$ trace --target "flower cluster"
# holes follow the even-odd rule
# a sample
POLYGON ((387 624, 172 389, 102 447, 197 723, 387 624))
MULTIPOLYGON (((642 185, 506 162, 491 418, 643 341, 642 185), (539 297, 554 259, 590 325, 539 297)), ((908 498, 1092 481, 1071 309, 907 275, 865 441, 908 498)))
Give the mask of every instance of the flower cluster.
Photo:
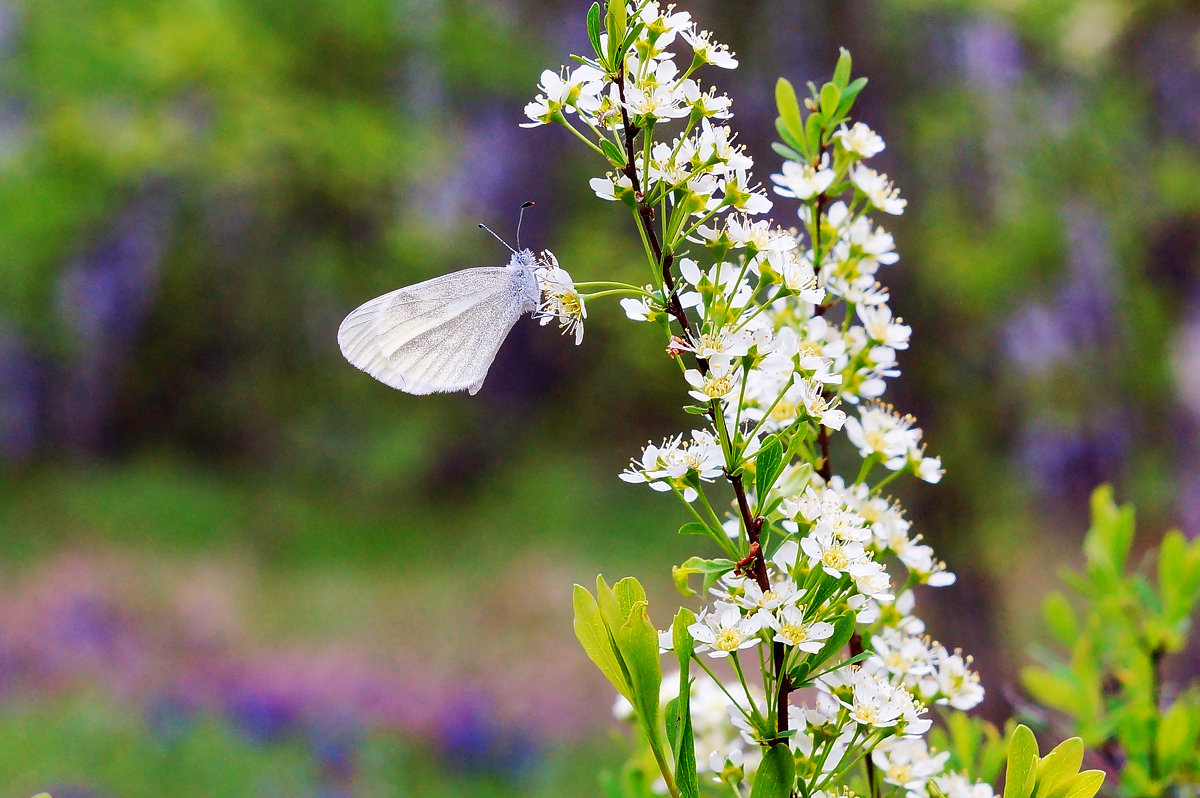
MULTIPOLYGON (((913 330, 894 314, 878 271, 899 261, 892 237, 871 214, 901 215, 907 203, 886 175, 866 164, 886 147, 880 135, 848 115, 866 80, 850 81, 850 56, 843 51, 833 78, 800 104, 786 80, 778 86, 781 168, 769 181, 795 221, 782 225, 764 217, 776 207, 731 127, 732 103, 697 76, 701 66, 735 69, 737 59, 681 10, 644 0, 626 6, 609 3, 602 22, 598 3, 588 18, 593 52, 571 70, 543 73, 537 98, 526 107, 527 125, 561 124, 608 162, 608 172, 589 181, 598 198, 627 206, 645 247, 651 282, 647 285, 593 284, 627 296, 621 302, 628 318, 664 329, 667 357, 679 359, 687 411, 702 420, 694 430, 645 447, 620 478, 679 496, 693 520, 682 531, 708 535, 727 559, 692 558, 677 570, 676 582, 690 595, 687 576, 703 573, 712 604, 701 608, 685 627, 694 662, 705 671, 677 701, 690 700, 698 770, 739 790, 771 747, 786 741, 795 755, 798 781, 809 795, 846 786, 849 765, 869 756, 887 781, 919 796, 975 790, 961 775, 946 773, 946 756, 930 752, 921 737, 931 726, 930 705, 969 710, 984 697, 968 657, 930 641, 913 609, 916 585, 946 586, 955 580, 883 489, 904 473, 934 484, 943 474, 939 457, 927 456, 920 427, 881 402, 913 330), (858 453, 851 481, 836 475, 830 452, 831 436, 843 433, 858 453), (714 676, 709 663, 729 666, 738 679, 728 685, 714 676), (739 733, 700 731, 714 715, 739 733), (793 703, 791 691, 814 686, 812 705, 793 703), (674 58, 690 48, 690 58, 681 69, 674 58), (715 499, 722 483, 733 491, 715 499)), ((656 751, 664 789, 678 795, 662 751, 656 751)))

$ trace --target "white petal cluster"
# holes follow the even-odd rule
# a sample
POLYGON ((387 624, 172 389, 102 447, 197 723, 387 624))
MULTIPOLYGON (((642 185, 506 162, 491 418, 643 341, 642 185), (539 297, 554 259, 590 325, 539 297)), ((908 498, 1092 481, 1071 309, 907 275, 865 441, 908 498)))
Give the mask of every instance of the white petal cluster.
POLYGON ((581 344, 584 334, 584 320, 587 316, 585 303, 577 290, 569 273, 560 267, 552 253, 545 251, 542 255, 535 273, 541 295, 541 299, 535 315, 543 326, 554 320, 558 320, 563 331, 573 333, 577 345, 581 344))
POLYGON ((690 439, 685 441, 681 435, 664 441, 661 445, 648 444, 643 450, 641 457, 633 461, 628 469, 619 476, 622 480, 632 483, 649 483, 652 488, 659 491, 680 490, 686 502, 694 501, 698 495, 695 488, 688 484, 687 479, 691 474, 704 481, 712 481, 722 475, 725 460, 719 442, 710 431, 693 430, 690 439))

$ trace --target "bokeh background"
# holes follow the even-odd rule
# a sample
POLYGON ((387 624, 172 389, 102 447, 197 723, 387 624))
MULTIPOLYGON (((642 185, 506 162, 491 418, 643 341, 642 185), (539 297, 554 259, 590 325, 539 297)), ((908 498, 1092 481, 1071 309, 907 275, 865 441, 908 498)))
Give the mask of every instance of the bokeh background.
MULTIPOLYGON (((510 234, 520 202, 534 198, 522 242, 552 249, 577 279, 642 279, 629 219, 586 188, 601 166, 562 130, 517 127, 541 71, 584 49, 584 0, 0 0, 0 795, 111 796, 560 796, 597 794, 595 771, 622 758, 609 689, 579 651, 570 629, 569 584, 632 573, 652 588, 652 616, 663 625, 675 606, 668 568, 692 551, 671 532, 683 516, 668 499, 615 478, 644 441, 686 428, 675 371, 646 329, 626 322, 615 304, 594 304, 582 348, 526 319, 513 331, 479 396, 408 397, 372 381, 340 360, 334 334, 341 317, 370 296, 459 267, 502 263, 508 255, 476 223, 510 234)), ((935 637, 974 653, 990 694, 983 711, 1002 720, 1021 696, 1015 674, 1039 642, 1037 604, 1061 565, 1077 562, 1089 489, 1104 480, 1138 505, 1147 543, 1172 524, 1200 533, 1200 10, 1186 0, 692 0, 685 7, 739 54, 741 69, 707 75, 733 96, 741 140, 770 174, 774 79, 826 80, 842 44, 869 81, 859 112, 889 143, 879 160, 909 198, 909 213, 891 222, 903 260, 884 272, 898 310, 916 331, 889 399, 918 418, 949 471, 942 485, 898 487, 916 527, 961 576, 957 585, 920 598, 935 637)))

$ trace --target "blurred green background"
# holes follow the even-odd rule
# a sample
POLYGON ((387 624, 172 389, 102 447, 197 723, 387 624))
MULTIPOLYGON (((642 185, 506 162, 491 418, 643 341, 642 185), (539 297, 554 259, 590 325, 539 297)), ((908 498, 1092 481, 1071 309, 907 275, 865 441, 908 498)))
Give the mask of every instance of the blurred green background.
MULTIPOLYGON (((340 318, 370 296, 459 267, 504 263, 507 255, 476 223, 509 233, 522 200, 536 199, 522 234, 527 245, 552 248, 576 279, 641 279, 630 220, 586 187, 602 166, 559 129, 517 127, 540 74, 585 48, 585 0, 0 0, 0 796, 356 796, 555 796, 596 794, 595 771, 622 758, 608 687, 584 659, 570 631, 569 584, 633 573, 653 589, 652 617, 663 625, 675 606, 668 566, 693 552, 671 531, 682 518, 670 500, 615 479, 640 444, 688 428, 675 371, 647 329, 626 322, 615 303, 593 305, 581 348, 526 319, 512 332, 479 396, 406 397, 342 362, 334 338, 340 318)), ((985 712, 1003 719, 1018 696, 1013 675, 1039 636, 1036 603, 1060 563, 1077 561, 1088 490, 1104 480, 1138 504, 1144 529, 1200 528, 1200 10, 1184 0, 856 0, 707 2, 685 7, 740 56, 740 70, 706 75, 735 99, 736 125, 764 180, 773 168, 773 81, 826 79, 841 44, 870 81, 859 114, 889 142, 879 161, 909 199, 909 214, 890 222, 902 260, 882 273, 915 337, 887 398, 918 418, 949 471, 942 485, 898 488, 916 527, 960 575, 958 585, 920 597, 934 637, 975 654, 989 692, 985 712)))

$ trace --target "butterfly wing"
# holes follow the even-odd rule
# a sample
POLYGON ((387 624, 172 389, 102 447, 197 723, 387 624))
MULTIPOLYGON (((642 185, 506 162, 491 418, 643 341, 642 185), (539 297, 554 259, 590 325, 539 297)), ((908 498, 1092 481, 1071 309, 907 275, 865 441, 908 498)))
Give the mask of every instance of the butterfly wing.
POLYGON ((473 395, 479 390, 500 346, 520 315, 526 310, 524 296, 525 274, 517 268, 469 268, 394 291, 363 304, 348 316, 339 328, 338 339, 343 356, 353 365, 391 387, 416 395, 467 390, 473 395))

